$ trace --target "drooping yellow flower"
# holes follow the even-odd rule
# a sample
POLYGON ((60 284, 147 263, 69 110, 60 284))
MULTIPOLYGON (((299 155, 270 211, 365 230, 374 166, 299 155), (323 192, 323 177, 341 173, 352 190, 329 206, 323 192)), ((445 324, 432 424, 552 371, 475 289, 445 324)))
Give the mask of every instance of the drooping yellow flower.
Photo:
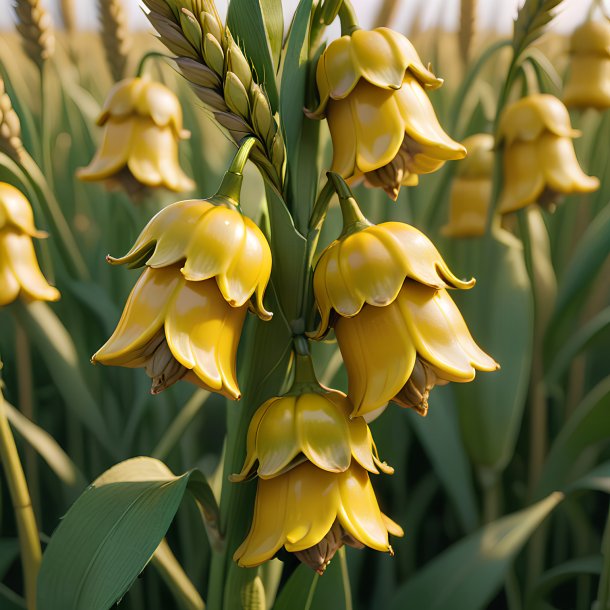
POLYGON ((97 123, 104 128, 102 142, 90 165, 77 171, 77 175, 82 181, 108 181, 110 185, 119 184, 131 193, 136 193, 144 187, 163 187, 176 192, 192 190, 195 184, 181 169, 178 159, 178 141, 191 135, 183 127, 182 110, 178 99, 174 93, 163 85, 144 78, 129 78, 117 83, 110 92, 97 123))
POLYGON ((563 99, 566 106, 570 107, 606 109, 610 107, 610 22, 606 19, 598 21, 588 20, 575 30, 571 38, 570 49, 572 56, 569 77, 565 85, 563 99))
POLYGON ((498 207, 500 213, 506 214, 535 203, 553 208, 559 195, 577 192, 593 192, 599 187, 599 179, 586 175, 579 166, 571 139, 581 134, 576 130, 572 129, 568 112, 562 102, 552 95, 544 94, 534 94, 521 99, 507 106, 501 116, 499 127, 499 142, 504 144, 504 183, 498 207))
POLYGON ((468 157, 458 165, 451 189, 449 222, 440 230, 444 235, 452 237, 475 237, 484 235, 486 226, 487 215, 492 194, 492 180, 494 157, 494 139, 492 135, 481 133, 466 138, 462 143, 468 152, 468 157))
POLYGON ((7 183, 0 182, 0 307, 9 304, 20 296, 32 300, 57 301, 60 297, 59 291, 48 283, 40 270, 31 238, 44 238, 47 234, 35 228, 32 209, 27 199, 18 189, 7 183))
POLYGON ((394 470, 380 460, 369 428, 363 417, 349 418, 353 407, 344 394, 335 390, 323 393, 310 392, 271 398, 258 409, 250 422, 247 444, 247 456, 241 472, 232 477, 232 481, 242 481, 255 475, 262 479, 269 479, 282 474, 306 461, 325 471, 338 473, 347 470, 353 458, 361 467, 378 475, 379 469, 391 475, 394 470))
POLYGON ((129 252, 122 258, 107 257, 112 264, 127 264, 131 267, 146 265, 146 269, 134 287, 117 328, 106 344, 93 356, 92 361, 104 364, 131 367, 143 367, 153 380, 152 393, 160 392, 182 378, 234 399, 241 398, 235 371, 235 359, 242 328, 248 306, 265 321, 273 315, 263 306, 263 296, 271 273, 271 252, 265 237, 257 226, 237 210, 242 175, 229 170, 217 194, 207 200, 187 200, 167 206, 148 223, 129 252))
POLYGON ((345 472, 335 473, 322 470, 308 461, 279 476, 269 479, 259 479, 258 484, 252 526, 245 540, 235 552, 234 559, 243 567, 254 567, 270 559, 283 547, 289 552, 295 553, 300 560, 322 573, 337 549, 346 544, 360 548, 364 545, 379 551, 393 553, 387 535, 403 536, 403 530, 380 510, 367 471, 354 461, 345 472))
POLYGON ((375 226, 365 220, 352 197, 340 197, 344 220, 344 233, 321 254, 314 273, 314 291, 321 321, 314 338, 320 338, 333 326, 348 374, 348 396, 354 406, 353 416, 370 413, 391 400, 426 414, 429 390, 436 384, 452 381, 464 382, 473 380, 476 370, 491 371, 498 367, 497 363, 475 344, 459 311, 447 292, 448 288, 468 289, 474 285, 474 280, 465 282, 454 276, 431 241, 414 227, 399 222, 388 222, 375 226))
POLYGON ((332 170, 347 179, 363 176, 368 185, 383 188, 395 200, 402 185, 417 185, 418 175, 433 172, 440 168, 446 160, 463 158, 467 152, 444 132, 437 119, 425 90, 439 87, 443 83, 422 62, 412 44, 403 36, 387 28, 378 28, 371 31, 357 30, 350 36, 343 36, 329 45, 319 60, 316 77, 320 98, 320 106, 308 116, 315 118, 327 118, 333 143, 332 170))

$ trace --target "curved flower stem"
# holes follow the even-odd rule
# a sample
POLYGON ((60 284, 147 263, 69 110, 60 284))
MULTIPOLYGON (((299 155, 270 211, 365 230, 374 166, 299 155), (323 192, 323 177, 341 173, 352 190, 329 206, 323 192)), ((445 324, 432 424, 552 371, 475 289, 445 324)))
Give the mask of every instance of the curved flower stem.
POLYGON ((41 549, 38 530, 32 507, 27 484, 10 426, 6 415, 2 391, 0 386, 0 456, 11 498, 16 520, 20 544, 22 564, 25 586, 25 597, 28 610, 35 610, 36 604, 36 585, 41 559, 41 549))
POLYGON ((341 24, 341 35, 352 35, 356 30, 360 29, 355 11, 350 1, 348 0, 343 0, 338 13, 341 24))
POLYGON ((173 60, 173 57, 164 53, 157 51, 149 51, 143 55, 138 64, 135 75, 137 78, 141 78, 144 73, 145 65, 149 59, 160 58, 169 60, 173 60))
POLYGON ((250 136, 243 139, 233 159, 229 169, 224 176, 220 187, 214 197, 219 198, 241 211, 240 204, 240 196, 243 179, 243 171, 252 149, 258 140, 254 137, 250 136))

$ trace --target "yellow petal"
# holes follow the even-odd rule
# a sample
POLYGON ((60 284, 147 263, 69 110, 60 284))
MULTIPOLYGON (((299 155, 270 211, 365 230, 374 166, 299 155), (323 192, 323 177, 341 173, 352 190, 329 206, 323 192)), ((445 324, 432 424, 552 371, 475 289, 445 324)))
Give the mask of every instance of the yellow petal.
POLYGON ((237 211, 218 206, 210 209, 197 225, 191 235, 187 251, 187 257, 182 272, 187 279, 193 281, 201 281, 225 273, 241 248, 246 233, 244 220, 241 214, 237 211))
MULTIPOLYGON (((1 247, 4 251, 3 258, 11 269, 14 276, 18 281, 24 294, 31 299, 35 300, 56 301, 61 297, 58 290, 48 284, 39 267, 31 237, 26 234, 21 234, 5 231, 0 237, 1 247)), ((9 289, 8 294, 12 293, 9 289)))
POLYGON ((448 223, 441 228, 441 233, 446 236, 455 237, 475 237, 484 235, 489 204, 492 196, 492 181, 488 178, 469 179, 457 177, 453 182, 450 199, 450 218, 448 223))
POLYGON ((256 440, 256 445, 259 462, 258 473, 259 477, 264 479, 273 477, 285 469, 300 451, 297 435, 295 417, 295 396, 285 396, 272 402, 267 408, 263 419, 259 425, 256 440))
POLYGON ((331 171, 338 173, 345 178, 352 176, 356 168, 356 153, 357 145, 356 132, 354 128, 354 123, 355 119, 352 114, 351 102, 348 100, 335 100, 328 102, 327 113, 327 120, 331 135, 333 146, 333 158, 331 167, 331 171))
POLYGON ((576 157, 572 141, 568 138, 561 138, 545 132, 537 141, 538 153, 547 186, 557 192, 567 194, 575 192, 593 192, 599 188, 599 180, 595 177, 590 177, 583 172, 576 157))
POLYGON ((263 292, 268 282, 271 269, 271 252, 265 237, 255 223, 248 218, 244 216, 242 218, 245 230, 242 241, 229 264, 225 273, 220 274, 217 280, 220 289, 228 303, 234 306, 240 306, 247 302, 259 285, 263 284, 261 292, 263 292))
POLYGON ((287 513, 287 502, 289 479, 289 474, 269 480, 259 480, 258 484, 251 528, 245 540, 234 553, 233 558, 242 567, 254 567, 272 558, 285 542, 284 530, 287 513))
POLYGON ((351 454, 350 435, 347 418, 348 413, 338 410, 335 404, 327 399, 326 395, 322 395, 310 393, 299 396, 296 403, 295 418, 298 445, 308 460, 321 469, 331 472, 341 472, 347 469, 351 461, 351 454))
POLYGON ((442 373, 442 378, 451 381, 469 381, 475 378, 475 369, 489 371, 498 369, 497 363, 476 345, 457 307, 445 290, 435 290, 411 281, 407 281, 396 302, 404 318, 419 355, 442 373))
POLYGON ((118 119, 126 117, 134 112, 136 100, 145 86, 146 86, 147 80, 140 78, 127 78, 116 83, 110 91, 103 105, 100 116, 97 121, 98 125, 102 125, 111 117, 118 119))
POLYGON ((195 282, 182 281, 169 305, 165 324, 166 338, 172 354, 186 368, 191 369, 210 389, 234 399, 239 399, 241 395, 237 382, 235 361, 237 349, 246 312, 246 307, 237 308, 229 306, 222 297, 214 280, 195 282))
POLYGON ((321 60, 322 67, 319 69, 318 84, 321 99, 325 99, 327 95, 336 100, 345 98, 355 87, 360 77, 359 66, 355 64, 352 58, 352 39, 348 36, 344 36, 331 42, 325 51, 321 60))
POLYGON ((316 305, 321 317, 321 321, 317 331, 311 334, 312 338, 319 339, 327 333, 330 319, 330 315, 333 305, 328 294, 326 286, 327 268, 328 263, 332 258, 324 254, 332 252, 337 245, 338 241, 331 243, 320 258, 316 266, 314 273, 313 282, 316 305))
POLYGON ((26 197, 16 188, 9 183, 0 182, 0 229, 6 226, 13 227, 30 236, 39 238, 48 236, 45 232, 39 231, 35 228, 33 214, 31 206, 26 197))
POLYGON ((183 124, 182 109, 179 101, 175 94, 167 87, 161 83, 148 81, 140 91, 136 99, 135 108, 136 112, 145 117, 150 117, 157 126, 162 127, 170 126, 175 134, 175 137, 179 137, 183 129, 183 124))
POLYGON ((403 86, 393 94, 402 118, 404 131, 414 140, 425 147, 424 152, 430 157, 441 160, 463 159, 466 155, 466 151, 463 146, 449 137, 444 131, 439 123, 432 105, 425 91, 415 77, 408 73, 405 76, 403 86))
POLYGON ((134 122, 129 119, 121 121, 111 119, 105 126, 101 144, 90 164, 86 167, 77 170, 77 178, 86 181, 96 181, 106 179, 121 170, 126 164, 129 157, 132 144, 134 128, 134 122))
POLYGON ((5 249, 4 240, 4 236, 0 233, 0 307, 7 305, 16 299, 20 290, 20 284, 15 276, 9 261, 8 255, 5 249))
POLYGON ((380 407, 394 397, 408 380, 415 362, 416 350, 396 302, 384 307, 365 306, 358 315, 352 318, 339 318, 334 328, 348 374, 348 396, 354 406, 353 417, 363 415, 380 407))
POLYGON ((356 165, 361 172, 369 172, 384 166, 392 161, 397 154, 404 138, 405 124, 395 98, 396 92, 389 90, 382 90, 364 81, 360 81, 348 99, 351 108, 357 142, 356 159, 356 165))
POLYGON ((564 86, 563 102, 569 107, 585 108, 590 107, 604 110, 610 107, 610 57, 599 58, 591 55, 573 56, 570 71, 570 75, 564 86))
MULTIPOLYGON (((92 357, 92 361, 109 365, 128 366, 139 356, 141 351, 163 325, 170 300, 182 281, 177 269, 174 267, 162 269, 145 269, 135 285, 128 299, 116 329, 108 340, 92 357)), ((133 366, 141 366, 140 362, 133 366)))
POLYGON ((504 170, 504 180, 498 206, 499 213, 504 214, 517 210, 535 202, 541 194, 546 184, 536 143, 516 141, 505 147, 503 164, 504 170))
POLYGON ((388 532, 367 473, 357 465, 353 465, 348 471, 339 475, 339 487, 340 499, 338 517, 341 524, 349 534, 357 540, 370 547, 380 551, 390 552, 391 548, 388 539, 388 532))
POLYGON ((338 477, 342 476, 320 470, 311 464, 305 463, 286 474, 289 478, 285 521, 286 551, 295 552, 306 549, 320 542, 329 531, 336 518, 339 501, 338 484, 338 477))
POLYGON ((154 245, 155 247, 151 257, 146 261, 149 266, 157 268, 174 264, 186 257, 186 247, 194 226, 212 206, 207 200, 186 200, 169 205, 156 214, 149 222, 138 237, 133 246, 125 256, 117 258, 107 257, 112 264, 123 264, 137 261, 154 245))

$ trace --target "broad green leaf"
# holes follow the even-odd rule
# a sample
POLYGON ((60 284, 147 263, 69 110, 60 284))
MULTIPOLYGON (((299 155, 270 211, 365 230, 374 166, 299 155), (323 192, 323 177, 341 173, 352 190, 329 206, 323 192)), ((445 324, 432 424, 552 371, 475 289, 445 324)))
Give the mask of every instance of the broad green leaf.
POLYGON ((435 472, 453 503, 464 531, 469 532, 475 529, 478 524, 478 511, 475 491, 471 474, 470 465, 460 435, 459 424, 451 394, 447 388, 436 388, 430 398, 430 406, 427 417, 423 418, 409 409, 407 414, 410 424, 432 463, 435 472))
POLYGON ((490 238, 463 240, 453 245, 452 252, 461 262, 457 270, 465 277, 475 276, 478 284, 471 290, 452 294, 476 342, 501 365, 501 369, 494 372, 479 372, 471 383, 451 384, 459 409, 459 416, 465 447, 476 466, 499 470, 503 469, 512 457, 522 418, 529 380, 533 332, 533 304, 528 275, 524 264, 520 242, 504 231, 498 231, 490 238))
POLYGON ((569 482, 573 466, 584 449, 600 442, 607 441, 610 436, 610 419, 608 415, 610 407, 610 376, 591 390, 562 429, 552 445, 541 475, 536 492, 536 497, 542 497, 554 490, 563 488, 569 482))
POLYGON ((426 565, 399 589, 390 606, 390 610, 401 610, 405 608, 420 608, 428 610, 481 609, 491 600, 501 586, 513 559, 541 523, 563 498, 562 493, 554 493, 543 500, 525 509, 496 520, 458 542, 426 565))
POLYGON ((568 561, 547 571, 538 581, 535 588, 528 597, 524 610, 539 610, 541 604, 544 598, 560 585, 567 581, 584 574, 597 575, 601 574, 602 564, 602 559, 600 555, 592 556, 582 557, 568 561))
POLYGON ((280 62, 280 56, 283 44, 284 26, 284 20, 281 0, 259 0, 261 7, 275 68, 278 69, 280 62))
POLYGON ((190 483, 194 481, 195 495, 199 499, 202 476, 195 470, 176 477, 162 462, 152 458, 138 457, 119 463, 100 476, 78 499, 70 509, 54 533, 44 554, 39 577, 37 607, 41 610, 68 610, 72 609, 105 610, 121 599, 138 575, 148 563, 165 535, 190 483))
POLYGON ((68 486, 82 489, 87 485, 82 473, 53 437, 48 432, 31 421, 11 405, 5 401, 4 405, 9 422, 31 447, 35 449, 59 478, 68 486))
POLYGON ((113 333, 121 313, 113 302, 109 297, 108 293, 98 284, 88 281, 72 281, 67 283, 67 288, 76 298, 81 303, 93 313, 103 325, 104 332, 109 336, 113 333))
POLYGON ((602 265, 610 253, 610 241, 607 237, 610 233, 610 206, 606 206, 593 220, 582 237, 561 280, 554 314, 549 326, 546 341, 546 355, 550 356, 563 346, 566 337, 572 330, 574 322, 583 306, 592 284, 601 270, 602 265))
POLYGON ((18 300, 11 307, 31 340, 37 347, 54 381, 68 408, 99 441, 108 451, 113 452, 109 439, 107 428, 99 407, 87 386, 79 366, 80 360, 71 337, 66 329, 50 307, 44 302, 35 302, 25 304, 18 300))
POLYGON ((567 485, 563 490, 567 493, 573 493, 581 491, 600 491, 604 493, 610 494, 610 461, 606 461, 594 468, 585 475, 567 485))
POLYGON ((316 588, 320 577, 306 565, 301 564, 293 573, 281 590, 273 607, 273 610, 308 610, 312 609, 312 603, 316 588))
POLYGON ((276 14, 270 15, 273 21, 267 25, 262 10, 260 0, 231 0, 228 10, 227 23, 233 37, 240 46, 251 63, 255 74, 255 80, 266 90, 273 112, 278 110, 278 91, 275 77, 276 71, 272 54, 272 49, 269 32, 267 30, 268 25, 274 26, 273 37, 277 49, 276 14))
MULTIPOLYGON (((308 71, 308 38, 310 18, 312 6, 312 0, 300 0, 299 4, 290 29, 282 72, 280 96, 280 114, 287 149, 288 186, 291 191, 292 204, 296 204, 302 195, 297 191, 298 183, 297 175, 299 168, 300 148, 304 122, 310 120, 305 118, 303 109, 306 104, 306 83, 308 71)), ((307 164, 313 162, 309 157, 307 164)))

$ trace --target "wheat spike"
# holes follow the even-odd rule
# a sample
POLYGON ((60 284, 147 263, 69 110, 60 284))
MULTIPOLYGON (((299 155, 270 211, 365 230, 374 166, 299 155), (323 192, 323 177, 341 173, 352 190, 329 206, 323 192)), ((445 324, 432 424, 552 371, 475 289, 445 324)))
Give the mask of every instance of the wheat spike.
POLYGON ((76 13, 75 9, 74 0, 61 0, 60 4, 61 14, 62 20, 66 31, 69 35, 73 35, 76 30, 76 13))
POLYGON ((236 143, 250 135, 257 136, 260 145, 253 149, 250 158, 281 193, 283 185, 285 154, 284 141, 264 88, 258 83, 247 59, 219 18, 213 0, 142 0, 150 10, 148 17, 166 47, 177 56, 175 60, 183 75, 190 83, 194 91, 209 109, 218 123, 227 130, 236 143))
POLYGON ((399 0, 383 0, 374 20, 375 27, 390 27, 390 26, 397 14, 399 6, 399 0))
POLYGON ((99 13, 102 40, 109 68, 115 81, 119 81, 125 77, 129 49, 129 45, 126 14, 121 0, 98 0, 99 13))
POLYGON ((24 149, 21 137, 21 127, 19 118, 13 108, 11 100, 5 89, 4 82, 0 76, 0 150, 9 155, 13 160, 18 161, 24 149))
POLYGON ((22 43, 26 53, 37 65, 41 70, 45 61, 53 55, 55 47, 55 39, 50 16, 42 4, 41 0, 16 0, 14 6, 17 19, 17 28, 22 38, 22 43))
POLYGON ((461 0, 460 9, 459 47, 460 51, 460 55, 464 66, 466 67, 470 58, 473 41, 476 33, 477 6, 477 0, 461 0))

